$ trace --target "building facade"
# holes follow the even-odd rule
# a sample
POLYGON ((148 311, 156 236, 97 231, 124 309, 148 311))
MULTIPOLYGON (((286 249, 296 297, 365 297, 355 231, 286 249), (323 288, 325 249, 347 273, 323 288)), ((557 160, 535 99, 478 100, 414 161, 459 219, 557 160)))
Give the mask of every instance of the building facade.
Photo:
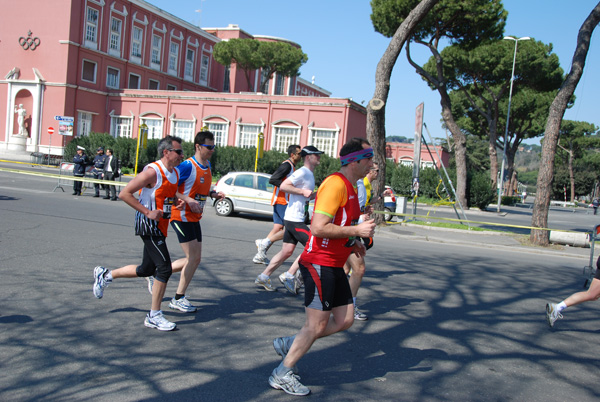
MULTIPOLYGON (((441 166, 448 167, 449 164, 450 154, 444 147, 436 145, 436 146, 429 145, 429 150, 424 146, 422 144, 420 155, 420 167, 423 168, 436 166, 441 169, 441 166)), ((387 142, 386 145, 386 158, 393 161, 398 164, 409 166, 413 166, 414 162, 414 143, 387 142)))
POLYGON ((349 99, 331 98, 328 91, 300 77, 283 77, 276 74, 270 79, 263 94, 256 91, 263 76, 260 70, 250 72, 250 82, 235 64, 225 67, 215 61, 212 55, 215 43, 234 38, 252 38, 264 41, 282 41, 298 47, 295 43, 284 39, 246 33, 236 25, 220 28, 200 28, 178 18, 142 0, 32 0, 24 7, 13 1, 3 5, 3 13, 8 16, 0 27, 0 124, 0 147, 17 152, 40 152, 61 155, 64 145, 74 136, 86 135, 92 132, 107 132, 116 137, 136 137, 142 124, 147 125, 150 138, 161 138, 168 134, 180 136, 189 141, 204 125, 216 133, 218 144, 245 147, 255 146, 257 133, 264 132, 266 149, 286 150, 288 144, 315 145, 334 157, 348 137, 366 137, 366 109, 349 99))

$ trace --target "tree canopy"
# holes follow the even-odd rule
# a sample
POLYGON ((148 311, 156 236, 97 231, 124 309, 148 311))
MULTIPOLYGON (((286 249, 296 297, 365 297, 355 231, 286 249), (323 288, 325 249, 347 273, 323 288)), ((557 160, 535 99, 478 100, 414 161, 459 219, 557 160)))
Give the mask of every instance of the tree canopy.
MULTIPOLYGON (((455 44, 442 50, 444 76, 448 79, 448 86, 452 103, 452 112, 461 129, 470 133, 489 140, 490 177, 495 186, 498 169, 496 149, 503 147, 507 113, 509 92, 515 46, 514 41, 501 40, 483 43, 469 50, 455 44)), ((525 139, 542 136, 549 107, 563 79, 563 71, 560 67, 558 57, 552 51, 552 46, 532 40, 520 42, 515 61, 515 73, 510 117, 508 130, 507 155, 509 177, 512 177, 514 156, 521 142, 525 139)), ((424 67, 430 74, 435 74, 438 64, 432 56, 424 67)), ((507 188, 514 188, 515 183, 507 188)))
MULTIPOLYGON (((411 31, 406 48, 407 59, 421 77, 429 83, 440 94, 443 120, 453 137, 457 173, 456 190, 457 201, 466 207, 467 185, 467 161, 466 136, 455 122, 447 86, 447 78, 444 74, 443 59, 439 49, 441 41, 458 45, 466 49, 471 49, 487 41, 499 40, 502 36, 507 15, 500 0, 443 0, 436 3, 411 31), (411 42, 426 46, 437 63, 434 75, 428 72, 411 58, 410 49, 411 42)), ((410 13, 420 2, 416 0, 371 0, 372 11, 371 18, 375 30, 388 37, 394 34, 410 13)))
POLYGON ((258 69, 262 69, 263 73, 259 87, 259 91, 266 92, 266 86, 269 80, 277 73, 288 77, 292 77, 300 75, 300 67, 308 61, 308 56, 299 48, 287 43, 281 42, 272 42, 260 41, 253 39, 232 39, 217 43, 214 48, 213 56, 217 62, 225 66, 235 64, 244 71, 249 90, 253 89, 251 78, 251 72, 258 69))

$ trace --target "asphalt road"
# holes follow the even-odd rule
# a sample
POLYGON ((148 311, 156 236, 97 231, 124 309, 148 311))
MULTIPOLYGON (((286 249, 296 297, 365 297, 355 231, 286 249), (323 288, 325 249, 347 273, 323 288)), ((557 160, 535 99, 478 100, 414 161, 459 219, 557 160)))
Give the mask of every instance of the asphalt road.
MULTIPOLYGON (((192 302, 200 307, 196 315, 170 311, 166 297, 163 306, 167 317, 179 325, 175 332, 160 332, 142 326, 151 299, 143 279, 117 280, 106 289, 103 300, 92 297, 92 271, 95 264, 113 268, 141 261, 142 242, 133 235, 133 211, 123 203, 53 191, 53 180, 0 172, 0 304, 0 400, 213 401, 274 401, 294 399, 266 384, 270 372, 281 361, 272 348, 273 337, 295 334, 305 320, 301 300, 282 291, 269 293, 254 285, 253 280, 264 267, 250 263, 255 250, 254 239, 266 235, 271 225, 267 219, 255 217, 217 217, 210 208, 203 220, 204 258, 188 292, 192 302)), ((312 390, 311 398, 321 401, 596 401, 600 396, 598 354, 592 346, 598 341, 600 324, 597 302, 569 309, 552 331, 546 325, 543 306, 547 300, 558 301, 581 288, 584 259, 541 252, 525 252, 380 236, 368 256, 367 274, 359 295, 359 304, 371 319, 355 323, 348 331, 318 341, 299 364, 302 382, 312 390)), ((174 235, 167 240, 174 259, 183 255, 174 235)), ((167 289, 167 298, 174 296, 176 274, 167 289)))

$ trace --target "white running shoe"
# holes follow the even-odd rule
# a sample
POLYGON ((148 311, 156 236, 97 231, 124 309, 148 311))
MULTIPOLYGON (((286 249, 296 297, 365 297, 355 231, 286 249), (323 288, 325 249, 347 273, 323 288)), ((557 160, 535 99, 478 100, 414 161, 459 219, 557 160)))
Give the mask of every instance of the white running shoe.
POLYGON ((354 318, 355 320, 364 321, 368 320, 368 316, 362 312, 356 307, 354 307, 354 318))
POLYGON ((297 296, 298 292, 298 291, 296 287, 296 282, 295 277, 289 278, 287 276, 285 271, 284 273, 280 274, 279 277, 279 281, 283 284, 287 291, 297 296))
POLYGON ((266 254, 262 253, 258 253, 254 256, 253 261, 253 263, 258 264, 262 264, 267 265, 271 262, 270 261, 266 256, 266 254))
POLYGON ((278 376, 275 369, 270 376, 268 381, 270 386, 276 389, 280 389, 287 393, 291 395, 297 395, 302 396, 310 394, 310 390, 299 382, 297 375, 293 374, 292 370, 288 370, 283 376, 278 376))
POLYGON ((152 294, 152 292, 154 281, 154 277, 152 276, 148 276, 150 277, 146 277, 148 289, 149 293, 152 294))
POLYGON ((276 287, 275 289, 271 284, 271 282, 270 278, 266 280, 262 280, 259 275, 255 280, 255 284, 256 284, 263 287, 268 291, 276 291, 276 287))
POLYGON ((108 269, 100 266, 94 267, 94 279, 93 292, 95 297, 99 299, 103 297, 103 290, 113 281, 105 279, 105 274, 108 273, 108 269))
POLYGON ((188 313, 193 313, 197 311, 197 308, 190 303, 187 299, 186 296, 184 296, 178 300, 174 298, 170 300, 169 306, 171 309, 175 309, 188 313))
MULTIPOLYGON (((282 357, 282 360, 284 360, 288 353, 290 348, 293 341, 290 337, 282 337, 273 339, 273 346, 277 354, 282 357)), ((295 365, 292 369, 293 374, 298 375, 298 369, 295 365)))
POLYGON ((555 322, 559 319, 561 319, 564 317, 559 313, 557 308, 557 304, 553 303, 547 303, 546 306, 546 317, 549 327, 553 327, 555 322))
POLYGON ((157 329, 161 331, 170 331, 176 329, 176 324, 169 321, 165 318, 162 312, 160 312, 152 318, 148 313, 145 319, 144 324, 146 327, 153 328, 157 329))
POLYGON ((268 247, 263 244, 263 240, 265 239, 256 239, 255 242, 256 248, 257 246, 258 253, 261 253, 266 254, 267 251, 269 247, 268 247))

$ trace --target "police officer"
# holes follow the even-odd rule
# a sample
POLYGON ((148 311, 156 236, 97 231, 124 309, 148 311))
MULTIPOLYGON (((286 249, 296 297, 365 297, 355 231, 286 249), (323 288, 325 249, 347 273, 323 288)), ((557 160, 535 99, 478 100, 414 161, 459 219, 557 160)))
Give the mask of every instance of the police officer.
MULTIPOLYGON (((93 163, 94 167, 92 170, 92 174, 95 179, 102 180, 103 178, 103 173, 106 160, 106 155, 104 155, 104 147, 97 147, 97 154, 94 158, 93 163)), ((99 194, 100 188, 100 184, 94 182, 94 186, 95 192, 94 197, 98 197, 101 195, 99 194)), ((102 185, 103 190, 105 187, 105 185, 102 185)))
MULTIPOLYGON (((85 171, 86 167, 89 163, 89 159, 85 152, 85 148, 81 146, 77 146, 77 152, 73 159, 74 168, 73 171, 73 175, 76 177, 82 177, 85 175, 85 171)), ((81 196, 82 182, 80 181, 74 181, 73 190, 74 190, 73 195, 81 196)))

